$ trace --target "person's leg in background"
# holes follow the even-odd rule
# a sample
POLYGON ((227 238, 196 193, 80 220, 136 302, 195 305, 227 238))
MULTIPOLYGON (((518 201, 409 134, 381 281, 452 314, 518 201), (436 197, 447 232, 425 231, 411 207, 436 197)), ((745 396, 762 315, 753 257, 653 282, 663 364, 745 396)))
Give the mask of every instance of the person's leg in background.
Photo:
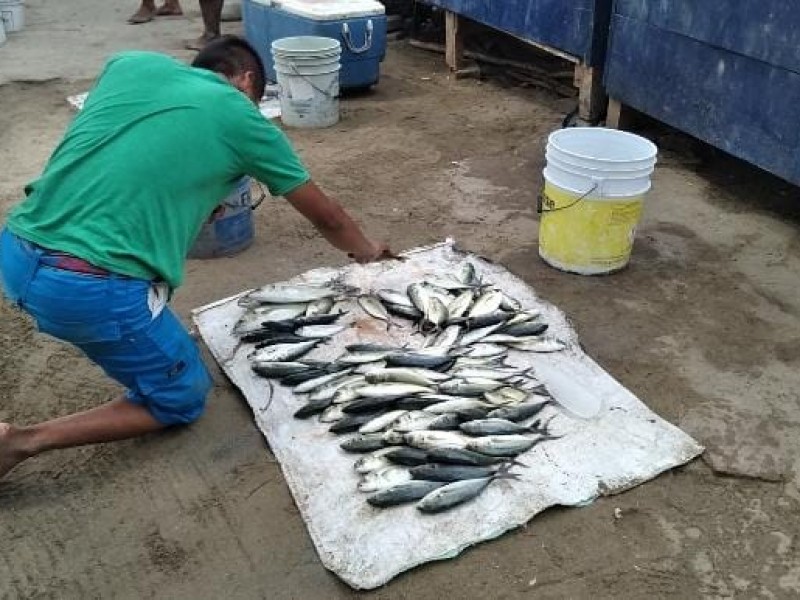
POLYGON ((127 21, 132 24, 142 24, 150 21, 156 16, 175 16, 183 14, 181 7, 178 0, 165 0, 162 6, 156 8, 155 0, 142 0, 140 7, 127 21))
POLYGON ((200 7, 204 25, 204 32, 200 37, 186 44, 187 48, 193 50, 200 50, 210 41, 220 36, 220 29, 221 17, 224 0, 199 0, 200 7))

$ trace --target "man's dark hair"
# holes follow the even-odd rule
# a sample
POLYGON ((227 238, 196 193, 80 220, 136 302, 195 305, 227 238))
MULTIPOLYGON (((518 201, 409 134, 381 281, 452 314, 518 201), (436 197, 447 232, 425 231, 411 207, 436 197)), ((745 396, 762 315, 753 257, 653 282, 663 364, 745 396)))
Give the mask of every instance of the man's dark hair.
POLYGON ((258 99, 263 97, 266 79, 263 63, 256 50, 243 38, 233 35, 223 35, 205 45, 192 62, 193 67, 202 68, 222 74, 229 78, 239 76, 250 70, 255 74, 255 89, 258 99))

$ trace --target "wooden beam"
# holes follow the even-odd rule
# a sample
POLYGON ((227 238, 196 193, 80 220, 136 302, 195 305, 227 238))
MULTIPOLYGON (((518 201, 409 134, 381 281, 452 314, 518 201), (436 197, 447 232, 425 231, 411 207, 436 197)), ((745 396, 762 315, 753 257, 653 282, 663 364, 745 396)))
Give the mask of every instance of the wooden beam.
POLYGON ((627 107, 620 101, 611 97, 608 103, 608 107, 606 119, 606 126, 610 128, 621 129, 629 129, 634 125, 635 117, 635 112, 632 108, 627 107))
POLYGON ((579 117, 589 122, 594 122, 600 119, 606 110, 608 100, 602 84, 602 69, 599 67, 590 67, 580 64, 575 66, 576 72, 575 80, 579 83, 579 117))
POLYGON ((446 33, 446 51, 445 55, 446 63, 451 71, 458 71, 463 68, 464 56, 464 34, 462 21, 458 14, 451 11, 446 11, 445 17, 446 33))

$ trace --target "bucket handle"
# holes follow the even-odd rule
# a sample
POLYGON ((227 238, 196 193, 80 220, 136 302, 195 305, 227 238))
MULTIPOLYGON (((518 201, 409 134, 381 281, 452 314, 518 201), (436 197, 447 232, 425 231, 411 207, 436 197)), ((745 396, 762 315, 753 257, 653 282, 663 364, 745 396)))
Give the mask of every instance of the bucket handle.
POLYGON ((537 214, 561 211, 575 206, 600 187, 602 183, 602 179, 598 181, 595 181, 594 185, 586 192, 569 204, 556 208, 551 206, 552 202, 545 196, 543 191, 538 194, 537 199, 537 214))
MULTIPOLYGON (((249 190, 247 194, 250 201, 249 206, 250 210, 254 210, 260 206, 266 198, 267 194, 262 185, 258 180, 252 179, 255 183, 259 190, 259 196, 254 202, 249 190)), ((241 205, 224 200, 220 205, 228 208, 239 208, 241 205)))
MULTIPOLYGON (((331 94, 330 90, 324 90, 320 88, 298 71, 295 64, 290 65, 294 75, 299 77, 305 81, 310 87, 324 96, 329 98, 334 99, 338 98, 338 95, 331 94)), ((332 82, 331 87, 332 89, 337 82, 338 82, 338 78, 332 82)))
POLYGON ((374 27, 373 22, 370 18, 366 23, 365 40, 363 45, 358 47, 354 45, 350 31, 349 24, 346 22, 342 24, 342 37, 348 49, 355 54, 360 54, 366 52, 371 49, 372 45, 374 27))

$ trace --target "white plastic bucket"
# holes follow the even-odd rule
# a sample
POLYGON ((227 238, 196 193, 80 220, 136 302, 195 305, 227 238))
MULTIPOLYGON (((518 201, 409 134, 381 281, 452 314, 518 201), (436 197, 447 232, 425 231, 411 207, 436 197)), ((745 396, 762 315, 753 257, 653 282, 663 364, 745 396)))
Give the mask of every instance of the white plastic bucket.
POLYGON ((311 36, 298 36, 275 40, 272 45, 276 76, 280 89, 281 118, 284 124, 295 127, 314 128, 328 127, 339 122, 339 81, 341 46, 340 41, 330 38, 311 36))
POLYGON ((4 24, 5 33, 17 32, 23 29, 25 24, 24 11, 24 4, 22 0, 0 0, 0 17, 4 24))
POLYGON ((549 135, 546 153, 547 164, 544 170, 545 185, 542 197, 539 243, 539 255, 549 264, 561 270, 582 274, 603 274, 623 269, 629 261, 637 226, 640 219, 644 197, 651 187, 651 177, 656 161, 657 147, 649 141, 637 135, 612 129, 594 128, 567 128, 549 135))

